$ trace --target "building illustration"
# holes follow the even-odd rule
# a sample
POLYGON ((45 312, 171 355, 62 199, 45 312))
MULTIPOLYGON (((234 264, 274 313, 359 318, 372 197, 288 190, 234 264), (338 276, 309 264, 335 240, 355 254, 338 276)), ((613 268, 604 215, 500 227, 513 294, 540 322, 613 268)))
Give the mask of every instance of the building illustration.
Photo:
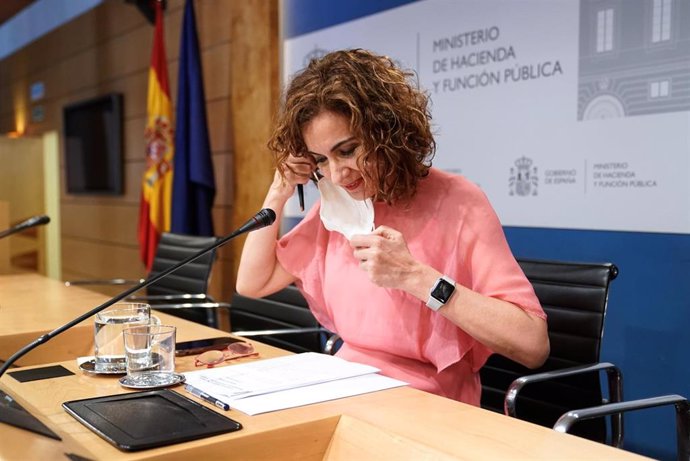
POLYGON ((690 0, 580 0, 579 80, 578 89, 578 120, 585 120, 633 116, 690 110, 690 19, 690 0))

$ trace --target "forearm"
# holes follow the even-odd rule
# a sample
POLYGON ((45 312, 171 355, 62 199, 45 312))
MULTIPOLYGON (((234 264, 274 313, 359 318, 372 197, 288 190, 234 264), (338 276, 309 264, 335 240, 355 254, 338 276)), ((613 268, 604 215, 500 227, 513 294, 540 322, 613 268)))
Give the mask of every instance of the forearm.
MULTIPOLYGON (((519 307, 508 302, 480 294, 457 283, 455 291, 446 304, 440 308, 438 312, 480 342, 496 352, 529 367, 537 367, 545 360, 549 352, 549 344, 545 321, 530 314, 519 307)), ((350 241, 355 259, 360 260, 360 268, 366 272, 373 283, 382 287, 400 289, 426 303, 431 288, 442 274, 432 267, 414 258, 410 252, 402 234, 397 230, 384 226, 380 226, 370 234, 353 236, 350 241)))
POLYGON ((532 315, 520 308, 506 301, 481 295, 463 286, 457 286, 450 303, 439 310, 440 313, 495 352, 507 357, 530 368, 535 368, 543 364, 549 353, 549 345, 546 322, 542 319, 532 315))
POLYGON ((236 291, 241 294, 253 297, 261 297, 276 291, 290 283, 289 275, 284 270, 277 261, 276 250, 277 240, 284 206, 290 193, 290 188, 286 186, 277 178, 271 186, 263 203, 263 208, 269 208, 274 210, 276 214, 276 220, 272 225, 253 232, 249 233, 244 244, 238 269, 236 291))
MULTIPOLYGON (((448 302, 438 312, 480 342, 496 352, 531 368, 540 366, 549 354, 549 346, 546 322, 541 319, 506 301, 485 296, 456 283, 456 289, 448 302)), ((414 271, 404 289, 424 302, 428 299, 430 288, 442 274, 428 266, 419 265, 414 271)))

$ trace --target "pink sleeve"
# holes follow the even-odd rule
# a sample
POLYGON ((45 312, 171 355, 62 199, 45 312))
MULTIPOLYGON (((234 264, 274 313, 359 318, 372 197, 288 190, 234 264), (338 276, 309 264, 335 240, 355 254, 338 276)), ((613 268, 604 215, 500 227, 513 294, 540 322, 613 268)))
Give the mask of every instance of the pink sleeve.
POLYGON ((277 257, 279 262, 285 270, 297 278, 296 284, 307 301, 320 324, 331 331, 335 331, 331 319, 326 317, 325 311, 321 307, 326 305, 323 296, 323 285, 321 271, 328 242, 328 231, 322 226, 319 214, 320 204, 318 203, 310 209, 305 217, 289 232, 279 239, 276 250, 277 257))
MULTIPOLYGON (((465 266, 463 272, 471 279, 463 281, 463 285, 481 294, 509 302, 539 318, 546 319, 546 316, 534 292, 532 285, 526 278, 510 249, 500 222, 484 193, 480 191, 472 197, 477 202, 468 208, 471 214, 465 217, 463 227, 458 240, 459 250, 456 254, 462 260, 458 261, 465 266)), ((471 352, 474 371, 482 367, 493 351, 481 343, 476 342, 471 352)))
POLYGON ((319 208, 318 204, 310 209, 305 217, 292 229, 282 237, 278 241, 276 252, 278 260, 283 267, 291 274, 300 279, 304 279, 304 273, 309 270, 310 263, 313 262, 315 255, 318 251, 317 245, 314 244, 320 227, 319 208))
POLYGON ((504 300, 514 304, 533 315, 545 319, 545 315, 531 285, 513 255, 506 240, 502 226, 497 216, 483 192, 475 196, 479 206, 471 207, 472 216, 468 216, 465 221, 465 226, 459 240, 462 250, 462 255, 467 273, 471 275, 471 284, 469 288, 486 296, 504 300))

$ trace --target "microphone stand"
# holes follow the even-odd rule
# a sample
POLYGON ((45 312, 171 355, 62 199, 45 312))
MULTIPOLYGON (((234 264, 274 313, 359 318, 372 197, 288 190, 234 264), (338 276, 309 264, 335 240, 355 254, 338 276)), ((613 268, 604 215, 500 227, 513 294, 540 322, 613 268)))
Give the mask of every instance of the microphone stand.
POLYGON ((137 291, 154 283, 185 265, 205 254, 223 245, 232 239, 242 234, 264 227, 271 225, 275 220, 276 216, 273 210, 267 208, 261 210, 241 227, 235 231, 177 264, 119 294, 102 304, 83 314, 64 325, 52 331, 41 336, 12 355, 7 360, 0 368, 0 378, 4 374, 7 369, 17 360, 38 346, 45 343, 54 337, 112 305, 137 291))

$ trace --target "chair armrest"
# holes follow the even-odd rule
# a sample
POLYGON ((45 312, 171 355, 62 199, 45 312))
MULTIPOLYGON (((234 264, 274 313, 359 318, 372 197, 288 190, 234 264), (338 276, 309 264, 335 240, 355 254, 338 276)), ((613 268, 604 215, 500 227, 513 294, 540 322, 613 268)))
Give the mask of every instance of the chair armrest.
POLYGON ((341 339, 341 337, 336 333, 332 333, 329 337, 325 344, 323 352, 330 355, 334 355, 337 351, 335 348, 337 344, 341 339))
POLYGON ((135 295, 127 297, 127 301, 168 301, 191 302, 207 302, 205 301, 216 302, 211 297, 205 294, 169 294, 167 295, 135 295))
POLYGON ((594 407, 569 411, 560 417, 553 427, 557 432, 567 433, 576 422, 583 420, 612 415, 620 415, 624 412, 674 404, 676 411, 677 457, 685 460, 690 459, 690 404, 685 397, 678 395, 665 395, 660 396, 623 402, 610 403, 594 407))
POLYGON ((206 309, 227 308, 231 307, 229 303, 215 302, 183 302, 179 303, 164 303, 156 304, 158 303, 151 304, 151 308, 156 310, 177 309, 200 308, 206 309))
POLYGON ((119 278, 113 279, 100 279, 78 280, 64 281, 65 286, 88 285, 133 285, 143 283, 145 279, 132 280, 119 278))
POLYGON ((622 376, 618 367, 608 362, 602 362, 594 364, 567 368, 520 377, 512 382, 507 391, 504 403, 505 414, 516 418, 516 401, 518 394, 524 386, 533 383, 545 381, 558 378, 599 371, 606 371, 610 381, 613 376, 615 387, 614 391, 611 397, 612 401, 622 401, 622 376))
POLYGON ((203 308, 204 309, 227 308, 231 307, 229 303, 217 302, 210 296, 203 294, 170 294, 168 295, 137 295, 128 297, 127 300, 132 301, 149 302, 152 308, 161 310, 172 309, 203 308))
POLYGON ((230 332, 234 335, 244 337, 263 336, 267 336, 285 334, 315 333, 328 332, 324 329, 319 327, 304 327, 300 328, 272 329, 259 330, 237 331, 230 332))
MULTIPOLYGON (((593 372, 606 371, 609 395, 610 402, 621 402, 623 398, 622 392, 622 375, 619 368, 608 361, 587 365, 567 368, 520 377, 511 383, 506 393, 504 401, 504 410, 506 415, 513 417, 517 417, 516 403, 518 395, 522 388, 527 385, 533 383, 541 382, 553 379, 593 372)), ((622 414, 613 414, 611 422, 612 445, 617 447, 622 444, 623 434, 623 421, 622 414)))
POLYGON ((298 328, 273 329, 242 331, 232 331, 231 334, 242 337, 267 336, 289 334, 312 333, 319 333, 330 334, 321 352, 330 355, 334 355, 336 351, 334 348, 338 340, 340 340, 340 336, 336 334, 332 334, 330 331, 320 327, 300 327, 298 328))

